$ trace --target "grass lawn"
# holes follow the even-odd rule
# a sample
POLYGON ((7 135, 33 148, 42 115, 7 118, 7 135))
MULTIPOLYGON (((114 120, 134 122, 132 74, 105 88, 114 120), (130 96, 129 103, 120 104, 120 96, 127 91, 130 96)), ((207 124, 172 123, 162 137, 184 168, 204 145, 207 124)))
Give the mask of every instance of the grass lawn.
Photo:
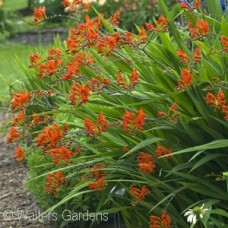
POLYGON ((19 87, 22 83, 21 81, 24 74, 23 71, 23 64, 25 67, 29 65, 29 55, 30 55, 35 52, 38 47, 19 44, 6 43, 4 44, 0 44, 0 102, 3 101, 3 102, 8 100, 9 99, 10 91, 10 87, 15 87, 15 88, 19 87))
POLYGON ((15 11, 26 8, 28 5, 28 0, 4 0, 4 9, 12 11, 15 11))

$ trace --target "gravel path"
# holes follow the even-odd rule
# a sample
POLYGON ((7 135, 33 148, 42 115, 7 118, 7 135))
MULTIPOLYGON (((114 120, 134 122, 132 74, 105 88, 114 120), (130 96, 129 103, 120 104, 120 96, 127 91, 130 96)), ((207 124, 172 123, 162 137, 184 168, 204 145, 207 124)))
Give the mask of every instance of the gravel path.
MULTIPOLYGON (((49 221, 35 220, 36 215, 41 213, 41 209, 36 205, 34 196, 30 193, 26 191, 24 185, 28 176, 28 170, 24 162, 20 164, 13 159, 15 151, 15 145, 11 145, 7 144, 6 139, 6 133, 0 136, 0 228, 13 228, 17 227, 24 228, 51 228, 56 227, 55 224, 50 224, 49 221)), ((0 112, 0 129, 9 117, 9 115, 0 112)))

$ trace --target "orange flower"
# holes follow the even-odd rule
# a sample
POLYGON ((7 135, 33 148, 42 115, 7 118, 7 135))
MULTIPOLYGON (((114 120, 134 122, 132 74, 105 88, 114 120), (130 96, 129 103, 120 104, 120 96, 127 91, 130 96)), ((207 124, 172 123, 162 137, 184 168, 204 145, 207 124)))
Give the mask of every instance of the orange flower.
POLYGON ((34 54, 29 57, 30 61, 30 66, 28 67, 36 67, 40 61, 41 60, 40 55, 38 52, 34 54))
POLYGON ((62 59, 60 58, 55 58, 57 59, 49 60, 45 63, 40 64, 39 67, 39 77, 42 78, 54 75, 59 68, 62 64, 62 59))
POLYGON ((106 120, 105 115, 104 117, 103 113, 100 113, 98 117, 97 118, 96 123, 95 123, 90 120, 86 118, 84 120, 84 125, 86 129, 88 135, 90 135, 95 137, 99 135, 108 128, 108 122, 106 120))
POLYGON ((46 178, 47 178, 47 183, 45 185, 45 190, 46 190, 48 194, 52 194, 56 195, 58 194, 60 190, 60 186, 65 182, 65 177, 62 171, 60 170, 55 173, 48 174, 46 178))
POLYGON ((164 155, 170 155, 165 158, 170 158, 171 156, 172 150, 171 149, 167 149, 167 148, 162 146, 158 146, 156 150, 156 157, 158 158, 164 155))
POLYGON ((122 128, 123 126, 124 131, 133 133, 132 132, 137 129, 140 130, 144 130, 145 120, 146 115, 145 114, 142 109, 141 107, 138 111, 138 115, 136 116, 135 114, 128 111, 126 111, 124 115, 122 117, 123 122, 121 124, 122 128))
POLYGON ((140 31, 138 35, 138 44, 142 44, 147 43, 145 42, 149 39, 148 38, 145 28, 142 26, 140 31))
POLYGON ((145 120, 146 114, 144 113, 142 108, 141 107, 138 111, 138 116, 136 116, 136 118, 134 120, 134 124, 136 128, 140 130, 144 130, 145 120))
POLYGON ((91 171, 92 171, 92 176, 93 176, 97 179, 102 178, 100 177, 104 176, 104 171, 102 170, 102 166, 99 164, 98 164, 94 166, 91 171))
POLYGON ((47 59, 54 59, 58 58, 61 54, 61 50, 59 49, 52 48, 48 50, 48 55, 47 59))
POLYGON ((156 26, 153 25, 149 23, 145 23, 145 27, 151 32, 166 32, 168 28, 168 19, 163 16, 160 16, 157 21, 156 24, 156 26))
POLYGON ((20 139, 22 136, 21 134, 15 127, 11 127, 9 133, 7 140, 8 143, 12 143, 16 140, 20 139))
POLYGON ((25 106, 27 102, 28 103, 30 101, 31 97, 31 93, 22 92, 15 94, 13 97, 13 98, 10 103, 11 103, 12 109, 19 108, 17 107, 25 106))
POLYGON ((131 83, 128 83, 125 77, 119 72, 116 74, 117 78, 117 84, 121 87, 129 91, 132 91, 138 83, 139 78, 139 74, 137 73, 137 69, 133 69, 130 77, 129 78, 129 82, 131 83))
POLYGON ((43 133, 39 134, 38 135, 36 139, 37 143, 38 146, 44 149, 47 148, 53 148, 57 146, 57 145, 63 137, 64 135, 64 130, 61 130, 61 129, 58 124, 54 123, 52 125, 48 127, 44 127, 44 129, 43 133))
POLYGON ((156 23, 156 27, 162 31, 166 31, 168 28, 168 19, 163 16, 160 16, 157 21, 156 23))
POLYGON ((169 122, 173 123, 177 121, 179 115, 177 109, 178 109, 177 102, 174 102, 169 108, 167 113, 165 112, 159 111, 158 113, 158 117, 160 118, 164 118, 164 117, 168 119, 169 121, 169 122))
POLYGON ((188 89, 188 88, 192 83, 192 74, 190 70, 186 68, 184 68, 181 72, 181 79, 178 80, 178 83, 177 90, 182 89, 186 89, 184 90, 188 89))
POLYGON ((146 22, 145 25, 146 28, 151 32, 157 31, 156 27, 155 26, 151 24, 146 22))
POLYGON ((197 20, 196 24, 196 28, 199 29, 200 34, 203 36, 209 35, 208 34, 210 31, 208 22, 206 20, 200 21, 201 20, 197 20))
POLYGON ((201 46, 199 46, 194 50, 193 55, 193 64, 195 64, 201 61, 202 56, 201 53, 201 46))
POLYGON ((25 154, 22 148, 20 147, 22 146, 18 146, 16 149, 16 153, 14 159, 15 157, 15 160, 19 162, 23 160, 24 158, 25 160, 25 154))
POLYGON ((130 86, 131 90, 135 88, 135 87, 138 83, 139 78, 139 74, 137 73, 137 69, 133 69, 132 73, 129 79, 130 81, 130 86))
POLYGON ((96 181, 92 182, 91 182, 88 184, 89 188, 95 191, 98 190, 102 190, 107 184, 105 181, 104 177, 102 176, 103 177, 99 177, 96 181))
POLYGON ((205 20, 197 20, 196 22, 196 26, 195 28, 189 20, 188 22, 189 30, 191 34, 190 38, 193 40, 199 38, 206 36, 209 34, 210 30, 208 22, 205 20))
POLYGON ((187 3, 183 1, 183 3, 182 1, 180 5, 182 9, 191 9, 191 8, 187 3))
POLYGON ((187 66, 189 59, 188 55, 184 52, 182 50, 178 49, 177 54, 180 59, 180 62, 186 64, 187 66))
POLYGON ((102 39, 99 39, 99 40, 96 46, 98 48, 98 52, 106 56, 110 54, 111 52, 115 51, 115 50, 119 45, 118 40, 119 42, 122 38, 120 34, 116 32, 111 35, 112 36, 107 36, 102 39))
POLYGON ((139 168, 144 174, 149 173, 153 174, 155 171, 156 166, 155 165, 153 161, 151 156, 148 154, 141 152, 137 158, 138 162, 138 166, 139 168))
POLYGON ((109 20, 112 25, 116 25, 117 26, 119 24, 120 10, 117 10, 110 18, 109 20))
POLYGON ((211 105, 211 107, 213 107, 215 109, 222 109, 223 106, 225 106, 226 102, 225 96, 222 90, 220 89, 217 94, 218 95, 213 95, 212 93, 208 92, 206 96, 206 103, 211 105))
POLYGON ((92 92, 96 91, 100 91, 101 90, 105 87, 111 84, 111 81, 98 75, 99 76, 97 76, 94 78, 93 78, 89 81, 88 82, 90 89, 91 87, 92 92))
POLYGON ((14 117, 12 126, 15 126, 20 123, 24 121, 25 119, 25 110, 20 111, 18 114, 19 115, 14 117))
POLYGON ((169 215, 167 214, 165 210, 162 210, 162 214, 161 217, 155 216, 150 216, 150 219, 151 223, 150 228, 171 228, 171 219, 169 215))
POLYGON ((47 19, 46 13, 46 9, 45 6, 40 6, 42 7, 34 8, 34 19, 32 23, 37 23, 45 19, 47 19))
POLYGON ((130 188, 130 192, 132 196, 133 198, 134 196, 134 201, 132 201, 132 205, 135 205, 144 199, 146 196, 147 195, 149 194, 149 190, 146 186, 142 186, 142 188, 141 189, 136 187, 132 187, 130 188))
POLYGON ((222 111, 225 115, 224 119, 227 121, 228 121, 228 106, 223 106, 222 109, 222 111))
POLYGON ((67 81, 70 80, 72 80, 74 75, 78 74, 80 71, 79 67, 79 63, 77 59, 74 59, 73 63, 69 63, 68 61, 67 66, 67 74, 66 72, 63 76, 63 79, 67 81))
POLYGON ((61 148, 54 148, 50 150, 50 152, 53 158, 53 163, 57 164, 58 163, 61 161, 65 161, 63 162, 68 163, 73 156, 73 153, 68 149, 64 147, 59 147, 61 148))
POLYGON ((87 84, 84 86, 83 86, 77 82, 75 82, 70 88, 70 90, 71 94, 69 94, 69 98, 71 102, 71 105, 75 105, 78 106, 84 103, 87 103, 88 101, 88 100, 90 93, 88 84, 87 84))
POLYGON ((193 4, 193 8, 197 8, 200 7, 201 1, 202 0, 196 0, 193 4))
POLYGON ((228 50, 228 37, 223 35, 221 35, 220 38, 221 43, 223 47, 223 51, 227 52, 228 50))
POLYGON ((127 146, 123 146, 122 148, 123 152, 128 152, 130 150, 127 146))

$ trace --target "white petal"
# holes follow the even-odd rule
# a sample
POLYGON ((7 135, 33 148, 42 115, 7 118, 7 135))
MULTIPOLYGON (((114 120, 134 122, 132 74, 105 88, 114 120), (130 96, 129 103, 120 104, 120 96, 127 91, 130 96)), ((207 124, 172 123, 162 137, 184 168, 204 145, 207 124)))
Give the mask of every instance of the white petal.
POLYGON ((185 212, 184 216, 189 216, 187 215, 193 214, 193 211, 191 210, 187 210, 189 211, 185 212))
POLYGON ((196 215, 194 215, 193 220, 193 224, 197 223, 196 222, 196 215))
POLYGON ((188 222, 192 223, 194 215, 195 214, 192 214, 188 216, 187 221, 188 222))

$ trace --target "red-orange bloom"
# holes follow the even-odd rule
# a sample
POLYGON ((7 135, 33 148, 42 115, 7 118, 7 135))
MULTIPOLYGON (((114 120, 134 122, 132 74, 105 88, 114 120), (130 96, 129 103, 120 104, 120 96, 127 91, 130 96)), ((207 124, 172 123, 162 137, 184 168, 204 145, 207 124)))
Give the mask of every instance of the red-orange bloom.
POLYGON ((70 88, 70 90, 71 94, 69 94, 69 98, 71 102, 71 105, 75 105, 78 106, 84 103, 87 103, 89 98, 90 93, 88 84, 87 84, 84 86, 80 84, 77 82, 75 82, 70 88))
POLYGON ((167 30, 168 28, 168 19, 163 16, 160 16, 157 21, 156 24, 156 26, 157 28, 162 30, 163 31, 167 30))
POLYGON ((146 115, 141 107, 138 111, 138 116, 136 116, 136 118, 134 120, 134 124, 136 128, 140 130, 144 130, 145 120, 146 115))
POLYGON ((15 125, 19 124, 25 120, 25 110, 23 110, 19 112, 17 116, 14 116, 13 122, 12 126, 17 126, 15 125))
POLYGON ((147 42, 148 38, 147 33, 144 27, 142 26, 140 31, 138 35, 138 44, 143 44, 147 42))
POLYGON ((228 121, 228 106, 223 106, 222 109, 222 111, 225 115, 224 119, 227 121, 228 121))
POLYGON ((68 149, 64 147, 59 147, 61 148, 54 148, 50 150, 50 154, 52 155, 53 159, 53 163, 57 164, 58 163, 61 161, 64 161, 66 163, 70 162, 70 160, 73 156, 73 153, 68 149))
POLYGON ((212 93, 208 92, 206 96, 206 103, 212 105, 210 106, 216 109, 222 109, 223 106, 225 106, 226 102, 225 96, 222 90, 220 89, 217 94, 218 95, 213 95, 212 93))
POLYGON ((156 167, 151 156, 150 155, 143 152, 141 152, 137 158, 138 162, 138 166, 139 168, 144 174, 149 173, 153 174, 155 171, 156 167))
POLYGON ((197 8, 200 7, 201 1, 202 0, 196 0, 193 4, 193 8, 197 8))
POLYGON ((33 23, 37 23, 45 19, 47 19, 46 13, 46 9, 45 6, 40 6, 42 7, 34 8, 34 18, 33 23))
POLYGON ((39 67, 39 77, 42 78, 54 75, 59 68, 62 64, 62 59, 60 58, 55 58, 57 59, 53 59, 49 60, 45 63, 40 64, 39 67))
POLYGON ((108 128, 108 123, 104 115, 102 114, 104 113, 100 113, 98 117, 97 118, 96 123, 95 123, 92 121, 86 118, 84 120, 84 125, 86 129, 87 134, 91 136, 94 136, 95 137, 99 135, 108 128))
POLYGON ((210 30, 208 22, 205 20, 198 20, 197 19, 196 24, 195 28, 189 20, 188 22, 189 30, 191 34, 190 38, 193 40, 199 38, 206 36, 209 34, 210 30))
POLYGON ((119 72, 116 74, 117 78, 117 84, 121 87, 127 90, 132 91, 138 83, 139 77, 139 73, 138 75, 137 69, 133 69, 130 77, 129 78, 129 83, 128 83, 126 78, 119 72))
POLYGON ((105 87, 111 84, 111 81, 103 77, 98 75, 99 76, 97 76, 94 78, 93 78, 89 81, 88 82, 90 88, 92 92, 99 91, 103 89, 105 87))
POLYGON ((129 79, 130 81, 130 85, 131 89, 134 89, 135 87, 138 83, 139 78, 139 74, 137 73, 137 69, 133 69, 132 73, 129 79))
POLYGON ((28 103, 30 100, 32 95, 30 94, 32 93, 21 92, 19 93, 18 93, 14 95, 13 94, 13 98, 10 103, 11 103, 12 109, 19 108, 17 107, 25 106, 27 102, 28 103))
POLYGON ((188 89, 188 88, 192 83, 192 76, 193 76, 190 70, 186 68, 184 68, 181 72, 181 79, 178 80, 178 84, 177 89, 188 89))
POLYGON ((54 123, 52 125, 48 127, 44 127, 44 129, 43 133, 39 134, 38 135, 36 139, 37 143, 37 145, 41 147, 42 148, 55 148, 62 138, 63 138, 64 134, 64 130, 61 130, 61 129, 58 124, 54 123))
POLYGON ((220 38, 221 43, 223 47, 223 51, 227 52, 228 50, 228 37, 223 35, 221 35, 220 38))
POLYGON ((141 189, 136 187, 132 187, 130 188, 130 192, 132 196, 133 198, 134 196, 134 201, 132 201, 132 205, 135 205, 144 199, 146 196, 147 195, 149 194, 149 190, 146 186, 142 186, 142 188, 141 189))
POLYGON ((199 29, 200 34, 203 36, 209 35, 208 34, 210 31, 208 22, 206 20, 200 21, 201 20, 197 20, 196 24, 196 28, 199 29))
POLYGON ((165 158, 170 158, 171 156, 172 150, 167 148, 163 146, 158 146, 156 150, 156 157, 158 158, 164 155, 170 155, 165 158))
POLYGON ((16 153, 14 159, 15 157, 15 160, 19 162, 25 159, 25 154, 22 148, 20 147, 22 146, 18 146, 16 149, 16 153))
POLYGON ((102 166, 99 164, 98 164, 94 166, 91 171, 92 172, 92 176, 93 176, 97 179, 98 179, 103 176, 104 176, 104 171, 102 170, 102 166))
POLYGON ((48 50, 48 55, 47 59, 55 59, 61 55, 61 50, 60 49, 52 48, 48 50))
POLYGON ((179 114, 177 108, 178 110, 178 106, 177 102, 175 102, 169 107, 168 112, 164 112, 160 111, 158 113, 158 117, 163 118, 165 117, 166 118, 172 123, 177 121, 179 114))
POLYGON ((46 190, 48 194, 52 194, 56 195, 58 194, 60 190, 60 186, 65 182, 65 177, 62 171, 60 170, 55 173, 48 174, 46 178, 47 178, 47 182, 45 186, 45 190, 46 190))
POLYGON ((12 143, 16 140, 20 139, 22 136, 21 134, 15 127, 11 127, 9 133, 7 140, 8 143, 12 143))
POLYGON ((74 76, 80 72, 79 65, 79 63, 77 59, 75 59, 74 58, 73 63, 67 63, 67 74, 66 72, 63 76, 64 80, 68 81, 69 80, 73 79, 73 75, 74 76))
POLYGON ((109 20, 112 25, 118 25, 119 24, 120 10, 117 10, 110 18, 109 20))
POLYGON ((201 61, 202 57, 201 52, 201 46, 199 46, 194 50, 193 55, 193 64, 195 64, 201 61))
POLYGON ((162 214, 161 217, 155 216, 150 216, 150 222, 151 220, 150 228, 171 228, 171 219, 169 215, 167 214, 165 210, 162 210, 162 214))
POLYGON ((99 54, 100 53, 101 53, 106 56, 112 52, 117 48, 119 44, 118 45, 118 41, 122 39, 121 35, 120 34, 116 32, 117 33, 115 33, 110 36, 106 36, 105 38, 101 39, 99 39, 99 40, 96 46, 97 46, 99 54))
POLYGON ((146 115, 143 111, 141 107, 138 111, 138 115, 136 116, 135 114, 128 111, 126 111, 124 115, 122 117, 123 123, 122 121, 121 125, 126 132, 131 132, 135 130, 136 129, 140 130, 144 130, 145 120, 146 115))
POLYGON ((30 66, 28 67, 33 67, 37 66, 41 59, 40 55, 38 52, 34 54, 29 57, 30 61, 30 66))
POLYGON ((188 55, 184 52, 182 50, 178 49, 177 54, 180 59, 180 62, 186 64, 187 66, 189 59, 188 55))
POLYGON ((91 182, 88 184, 89 188, 95 191, 100 190, 102 190, 107 184, 105 181, 104 177, 103 176, 99 178, 95 181, 93 182, 91 182))

